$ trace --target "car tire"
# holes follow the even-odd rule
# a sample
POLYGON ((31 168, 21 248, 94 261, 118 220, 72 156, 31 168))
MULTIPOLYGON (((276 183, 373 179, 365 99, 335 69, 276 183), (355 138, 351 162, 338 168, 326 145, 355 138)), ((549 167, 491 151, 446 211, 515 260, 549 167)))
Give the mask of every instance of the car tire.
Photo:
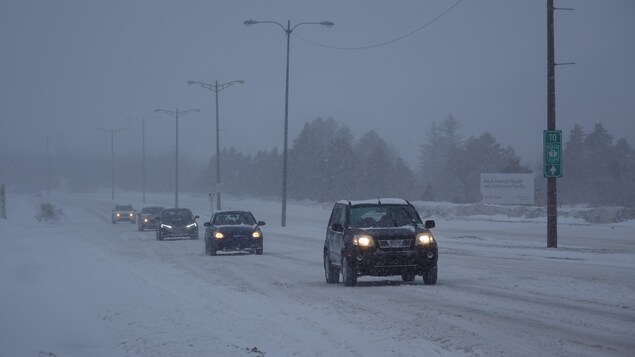
POLYGON ((162 241, 164 240, 161 234, 159 233, 157 233, 156 238, 157 236, 157 240, 162 241))
POLYGON ((408 273, 406 274, 402 274, 401 276, 403 281, 406 282, 413 282, 415 280, 415 276, 417 276, 413 273, 408 273))
POLYGON ((326 283, 331 284, 339 283, 339 278, 340 274, 339 272, 331 263, 330 257, 327 249, 325 249, 324 252, 324 268, 326 283))
POLYGON ((348 287, 355 286, 357 285, 357 273, 354 268, 350 265, 348 257, 344 256, 342 260, 342 278, 344 285, 348 287))
POLYGON ((423 281, 425 285, 434 285, 437 283, 437 279, 438 271, 437 264, 435 264, 435 265, 428 268, 423 274, 423 281))
POLYGON ((199 238, 198 234, 190 237, 192 240, 198 240, 199 238))
POLYGON ((260 245, 259 247, 255 249, 255 254, 258 255, 262 255, 263 253, 263 245, 260 245))
POLYGON ((215 256, 217 255, 217 251, 216 247, 211 244, 210 243, 209 254, 211 256, 215 256))

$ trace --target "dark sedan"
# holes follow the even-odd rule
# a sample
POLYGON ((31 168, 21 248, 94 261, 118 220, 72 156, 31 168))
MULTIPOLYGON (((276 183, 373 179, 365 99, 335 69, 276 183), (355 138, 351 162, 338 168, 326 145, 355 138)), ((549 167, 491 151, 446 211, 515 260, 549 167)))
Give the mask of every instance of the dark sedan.
POLYGON ((156 229, 158 224, 158 220, 156 220, 161 214, 165 207, 155 206, 153 207, 144 207, 138 215, 138 230, 143 231, 146 229, 156 229))
POLYGON ((205 230, 205 250, 206 254, 214 256, 219 251, 249 251, 258 255, 263 254, 263 234, 259 227, 266 224, 262 221, 256 221, 252 213, 248 211, 218 211, 212 217, 209 222, 204 222, 205 230))
POLYGON ((158 219, 158 227, 156 230, 156 236, 157 240, 164 240, 165 238, 186 237, 193 239, 198 239, 198 225, 196 221, 199 217, 198 215, 193 215, 190 209, 184 208, 172 208, 163 210, 160 217, 158 219))

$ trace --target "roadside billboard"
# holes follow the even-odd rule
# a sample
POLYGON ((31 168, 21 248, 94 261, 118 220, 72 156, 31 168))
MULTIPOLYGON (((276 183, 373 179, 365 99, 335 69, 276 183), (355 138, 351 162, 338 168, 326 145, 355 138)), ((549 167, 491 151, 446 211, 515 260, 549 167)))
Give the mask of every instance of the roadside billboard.
POLYGON ((509 204, 530 205, 534 205, 534 175, 531 173, 481 173, 481 189, 482 203, 499 204, 509 204))

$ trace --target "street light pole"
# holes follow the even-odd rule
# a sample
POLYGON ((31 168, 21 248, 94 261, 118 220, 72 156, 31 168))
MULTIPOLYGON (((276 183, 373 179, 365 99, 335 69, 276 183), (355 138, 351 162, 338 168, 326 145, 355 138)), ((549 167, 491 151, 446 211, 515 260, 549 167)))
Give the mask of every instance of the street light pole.
POLYGON ((45 139, 46 144, 46 178, 47 192, 47 196, 50 196, 50 162, 49 147, 50 139, 56 138, 60 136, 58 135, 54 135, 56 136, 41 136, 39 137, 45 139))
POLYGON ((145 204, 146 202, 146 174, 145 141, 145 117, 143 117, 142 120, 142 203, 145 204))
POLYGON ((97 128, 97 130, 105 131, 106 132, 110 132, 111 136, 111 198, 114 202, 115 197, 114 192, 114 185, 115 187, 114 180, 114 136, 115 132, 126 130, 128 128, 116 128, 118 129, 113 128, 109 129, 103 128, 97 128))
POLYGON ((303 22, 291 27, 289 19, 286 28, 281 24, 275 21, 264 21, 246 20, 243 25, 248 26, 265 23, 274 24, 280 26, 287 36, 286 70, 285 102, 284 134, 283 161, 282 196, 281 226, 286 227, 286 212, 287 190, 287 171, 288 149, 288 110, 289 88, 289 69, 290 47, 290 35, 299 26, 308 24, 315 25, 322 25, 330 28, 335 24, 329 21, 317 22, 303 22))
MULTIPOLYGON (((142 116, 142 201, 145 205, 146 201, 146 132, 145 128, 146 118, 142 116)), ((133 120, 137 118, 128 117, 127 119, 133 120)), ((156 116, 149 119, 158 119, 156 116)))
POLYGON ((175 164, 175 208, 178 208, 178 191, 179 183, 178 185, 179 171, 179 167, 178 163, 179 159, 178 148, 178 142, 179 134, 178 136, 179 124, 179 116, 183 116, 191 112, 198 112, 200 109, 191 109, 180 112, 177 107, 176 111, 172 111, 163 109, 155 109, 154 112, 162 112, 168 114, 176 119, 176 133, 175 164))
POLYGON ((238 80, 233 81, 219 85, 217 79, 214 85, 196 81, 188 81, 187 84, 197 84, 204 88, 215 92, 215 102, 216 108, 215 112, 216 116, 216 182, 217 210, 221 210, 221 190, 220 167, 220 161, 219 120, 219 99, 218 101, 219 92, 228 87, 232 85, 237 83, 244 84, 244 81, 238 80))

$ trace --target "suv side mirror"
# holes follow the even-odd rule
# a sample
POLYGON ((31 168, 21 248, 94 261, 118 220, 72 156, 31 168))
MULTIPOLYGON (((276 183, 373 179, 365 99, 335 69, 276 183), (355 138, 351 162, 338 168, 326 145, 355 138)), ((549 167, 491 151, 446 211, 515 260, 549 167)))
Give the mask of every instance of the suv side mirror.
POLYGON ((334 231, 341 232, 344 230, 343 226, 339 223, 335 223, 331 225, 331 229, 334 231))
POLYGON ((265 224, 265 222, 263 221, 258 221, 257 224, 259 226, 264 226, 265 224))
POLYGON ((435 221, 433 220, 426 220, 425 223, 425 227, 426 229, 430 229, 435 227, 435 221))
POLYGON ((199 219, 200 218, 199 215, 195 215, 194 218, 195 219, 199 219))
POLYGON ((203 226, 204 225, 206 227, 211 227, 211 223, 209 222, 204 222, 203 226))

